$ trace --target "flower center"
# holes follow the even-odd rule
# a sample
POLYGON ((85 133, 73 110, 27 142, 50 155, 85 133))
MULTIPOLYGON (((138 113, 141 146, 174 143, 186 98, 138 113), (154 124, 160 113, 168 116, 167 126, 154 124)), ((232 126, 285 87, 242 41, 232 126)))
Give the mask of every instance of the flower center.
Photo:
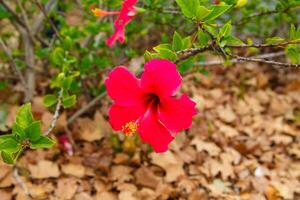
POLYGON ((131 121, 122 126, 122 131, 125 135, 130 136, 131 136, 136 132, 139 125, 139 124, 133 121, 131 121))
POLYGON ((160 101, 159 96, 154 93, 149 93, 151 94, 148 94, 144 97, 145 103, 148 107, 150 107, 154 109, 158 108, 157 107, 160 103, 160 101))

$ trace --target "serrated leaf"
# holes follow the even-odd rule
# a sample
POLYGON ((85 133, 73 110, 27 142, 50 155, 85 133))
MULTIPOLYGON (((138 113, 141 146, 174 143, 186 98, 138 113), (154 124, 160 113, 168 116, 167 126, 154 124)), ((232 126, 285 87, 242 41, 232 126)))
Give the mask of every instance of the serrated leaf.
POLYGON ((296 38, 296 29, 295 25, 292 24, 290 28, 289 37, 291 40, 296 38))
POLYGON ((73 79, 73 77, 69 76, 67 77, 65 77, 63 81, 62 86, 65 90, 69 90, 71 86, 73 79))
POLYGON ((62 103, 63 103, 63 107, 66 108, 72 107, 76 102, 76 95, 72 95, 70 96, 64 97, 62 103))
POLYGON ((182 39, 180 35, 175 31, 174 35, 173 36, 172 48, 174 51, 178 51, 182 49, 183 44, 182 43, 182 39))
POLYGON ((183 49, 189 48, 190 47, 192 42, 191 41, 191 37, 189 36, 187 37, 185 37, 182 41, 183 45, 183 49))
POLYGON ((14 123, 12 127, 12 134, 13 134, 17 136, 20 136, 18 137, 22 140, 26 138, 26 134, 23 128, 16 123, 14 123))
POLYGON ((210 37, 207 33, 204 32, 200 29, 198 32, 198 36, 199 46, 202 47, 206 46, 208 44, 210 37))
POLYGON ((212 11, 208 16, 203 19, 206 21, 213 20, 217 18, 223 14, 227 11, 233 6, 229 5, 219 5, 217 6, 213 6, 210 8, 212 11))
POLYGON ((244 42, 238 38, 234 36, 228 35, 230 36, 225 37, 224 40, 225 40, 227 44, 236 45, 240 45, 244 44, 244 42))
POLYGON ((153 60, 153 58, 152 54, 148 51, 146 50, 144 54, 144 58, 145 62, 147 62, 151 60, 152 58, 153 60))
POLYGON ((62 65, 64 61, 64 51, 63 49, 58 47, 59 48, 55 48, 52 53, 51 52, 50 58, 53 64, 58 65, 62 65))
POLYGON ((50 138, 45 136, 41 136, 39 140, 36 141, 31 143, 30 147, 31 149, 44 148, 52 148, 55 144, 55 142, 51 139, 50 138))
POLYGON ((45 96, 44 96, 43 100, 44 104, 46 107, 50 107, 54 105, 55 103, 56 105, 57 99, 58 97, 55 95, 49 94, 45 96))
POLYGON ((24 105, 19 109, 18 113, 17 111, 16 123, 17 123, 24 129, 33 122, 33 117, 31 111, 31 105, 32 104, 28 103, 24 105))
POLYGON ((213 10, 210 10, 203 6, 199 6, 198 10, 197 11, 196 16, 197 20, 201 21, 207 17, 212 11, 213 10))
POLYGON ((19 145, 18 141, 12 138, 12 137, 10 138, 5 139, 7 140, 2 141, 2 143, 0 145, 0 151, 4 151, 8 152, 13 153, 18 151, 20 145, 19 145))
POLYGON ((300 63, 300 53, 296 45, 289 45, 285 50, 286 54, 293 64, 297 64, 300 63))
POLYGON ((25 130, 26 134, 26 137, 32 142, 36 141, 40 138, 42 134, 41 129, 41 125, 40 121, 36 121, 34 122, 28 126, 25 130))
POLYGON ((176 2, 179 6, 181 9, 183 14, 188 18, 196 18, 198 10, 199 10, 200 4, 199 0, 176 0, 176 2))
POLYGON ((226 23, 220 30, 218 35, 218 39, 222 39, 222 38, 230 35, 231 31, 231 27, 232 29, 231 24, 230 22, 226 23))
POLYGON ((2 151, 1 154, 2 159, 5 163, 10 164, 14 164, 15 160, 14 162, 14 158, 12 154, 2 151))
POLYGON ((159 48, 161 49, 158 49, 158 53, 161 58, 164 58, 169 60, 174 61, 176 60, 177 56, 174 52, 168 49, 163 48, 159 48))

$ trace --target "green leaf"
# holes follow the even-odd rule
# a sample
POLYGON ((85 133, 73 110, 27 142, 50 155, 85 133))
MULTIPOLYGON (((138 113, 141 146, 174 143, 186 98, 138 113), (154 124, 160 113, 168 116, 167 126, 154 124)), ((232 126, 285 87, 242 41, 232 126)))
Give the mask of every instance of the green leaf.
POLYGON ((183 44, 182 43, 182 39, 180 35, 175 31, 174 36, 173 34, 173 39, 172 48, 174 51, 178 51, 182 49, 183 44))
POLYGON ((0 5, 0 19, 10 18, 12 15, 9 11, 7 11, 3 5, 0 5))
POLYGON ((16 122, 19 125, 24 129, 33 122, 33 117, 31 111, 31 105, 32 104, 28 103, 24 105, 19 109, 19 111, 17 113, 16 122))
POLYGON ((55 95, 49 94, 45 96, 44 96, 43 100, 44 104, 46 107, 50 107, 55 104, 56 104, 57 100, 58 97, 55 95))
POLYGON ((151 60, 152 59, 153 59, 152 53, 150 53, 150 52, 146 50, 144 54, 144 58, 145 62, 147 62, 151 60))
POLYGON ((177 56, 176 53, 174 53, 171 49, 172 47, 168 44, 162 44, 160 45, 159 45, 153 48, 159 55, 160 58, 163 58, 168 59, 172 61, 176 60, 177 56))
POLYGON ((289 37, 291 40, 294 39, 296 39, 296 29, 295 25, 292 24, 290 28, 289 37))
POLYGON ((69 90, 71 86, 73 79, 73 77, 71 76, 67 76, 69 77, 65 77, 63 81, 62 86, 65 90, 69 90))
POLYGON ((55 144, 55 142, 48 137, 44 136, 41 136, 39 140, 36 141, 31 143, 30 147, 31 149, 44 148, 52 148, 55 144))
POLYGON ((12 134, 13 134, 20 137, 21 141, 22 140, 26 138, 26 134, 22 127, 20 126, 16 123, 14 123, 12 127, 12 134))
POLYGON ((161 58, 164 58, 169 60, 174 61, 176 60, 177 56, 174 52, 168 49, 162 48, 161 48, 157 50, 158 53, 161 58))
POLYGON ((76 102, 76 95, 72 95, 70 96, 64 97, 62 102, 64 107, 64 108, 68 108, 73 106, 76 102))
POLYGON ((219 5, 217 6, 212 6, 211 8, 212 12, 206 17, 203 19, 206 21, 213 20, 217 18, 223 14, 227 11, 233 6, 229 5, 219 5))
POLYGON ((9 153, 2 151, 1 154, 2 159, 5 163, 10 164, 14 164, 15 161, 13 155, 10 153, 9 153))
POLYGON ((198 32, 198 36, 199 46, 202 47, 206 46, 208 43, 210 39, 210 37, 207 33, 203 32, 204 31, 200 29, 198 32))
POLYGON ((51 54, 50 56, 50 60, 51 60, 53 64, 58 65, 62 65, 64 62, 64 51, 63 49, 58 47, 59 48, 55 48, 51 54))
POLYGON ((269 44, 275 44, 280 43, 284 41, 284 39, 278 36, 274 36, 276 37, 268 38, 266 41, 266 43, 269 44))
POLYGON ((36 141, 40 138, 42 134, 41 129, 41 125, 40 121, 36 121, 34 122, 28 126, 25 130, 26 134, 26 137, 32 142, 36 141))
POLYGON ((186 37, 182 40, 183 46, 182 50, 183 49, 185 49, 190 47, 192 43, 191 41, 191 37, 189 36, 187 37, 186 37))
POLYGON ((63 42, 64 47, 66 50, 70 50, 72 48, 73 44, 73 43, 72 39, 68 36, 66 36, 63 42))
POLYGON ((285 50, 286 54, 293 64, 297 64, 300 63, 300 53, 296 45, 289 45, 285 50))
POLYGON ((199 8, 198 8, 196 16, 197 20, 201 21, 207 17, 212 11, 213 10, 210 10, 203 6, 199 6, 199 8))
POLYGON ((8 138, 1 143, 0 146, 0 151, 4 151, 12 153, 14 153, 18 151, 20 146, 17 140, 12 137, 8 138))
POLYGON ((234 36, 228 35, 230 36, 225 37, 224 39, 226 42, 226 44, 236 45, 240 45, 244 44, 244 42, 238 38, 234 36))
POLYGON ((176 2, 179 6, 181 9, 183 14, 188 18, 196 18, 197 14, 197 13, 199 10, 200 4, 199 0, 176 0, 176 2))
POLYGON ((221 40, 222 38, 230 35, 232 26, 231 27, 231 22, 229 22, 225 24, 220 30, 218 35, 218 39, 221 40))

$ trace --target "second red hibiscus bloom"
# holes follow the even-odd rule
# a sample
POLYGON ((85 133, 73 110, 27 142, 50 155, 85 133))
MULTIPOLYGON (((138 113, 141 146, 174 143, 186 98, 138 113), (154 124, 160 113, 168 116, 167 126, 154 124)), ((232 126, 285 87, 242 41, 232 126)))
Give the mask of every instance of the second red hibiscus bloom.
POLYGON ((95 16, 117 15, 118 15, 117 19, 114 22, 115 31, 113 35, 106 41, 106 45, 111 46, 117 41, 121 43, 123 43, 125 39, 125 27, 133 18, 136 15, 137 11, 135 7, 134 7, 138 0, 124 0, 122 4, 122 8, 121 8, 120 12, 109 11, 105 11, 97 8, 96 9, 92 8, 91 9, 95 16))
POLYGON ((137 131, 143 141, 150 144, 156 152, 164 152, 168 150, 168 146, 178 132, 189 128, 192 123, 192 117, 196 114, 195 103, 185 94, 178 98, 175 97, 175 94, 179 89, 182 79, 176 68, 175 64, 167 60, 154 59, 146 63, 143 74, 140 79, 130 72, 123 66, 119 66, 112 70, 105 82, 108 94, 114 102, 109 111, 109 120, 114 130, 121 131, 125 134, 130 135, 137 131))

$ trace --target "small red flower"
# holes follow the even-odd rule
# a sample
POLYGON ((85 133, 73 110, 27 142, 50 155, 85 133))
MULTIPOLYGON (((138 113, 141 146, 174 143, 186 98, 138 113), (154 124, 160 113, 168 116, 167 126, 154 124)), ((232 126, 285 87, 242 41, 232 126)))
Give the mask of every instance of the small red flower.
POLYGON ((109 111, 109 121, 113 129, 118 131, 121 130, 124 134, 131 135, 137 131, 143 141, 150 144, 156 152, 164 152, 168 150, 168 146, 178 132, 189 128, 192 123, 192 117, 196 114, 195 103, 185 94, 178 98, 173 95, 178 91, 182 78, 176 68, 175 64, 167 60, 153 59, 145 64, 144 71, 140 79, 130 72, 123 66, 119 66, 112 70, 105 81, 108 94, 114 102, 109 111))
POLYGON ((122 5, 122 7, 120 13, 118 17, 114 22, 115 30, 114 34, 106 41, 106 43, 108 46, 112 46, 117 40, 121 43, 123 43, 125 39, 125 27, 133 18, 137 12, 137 11, 134 6, 137 2, 139 0, 125 0, 122 5))

